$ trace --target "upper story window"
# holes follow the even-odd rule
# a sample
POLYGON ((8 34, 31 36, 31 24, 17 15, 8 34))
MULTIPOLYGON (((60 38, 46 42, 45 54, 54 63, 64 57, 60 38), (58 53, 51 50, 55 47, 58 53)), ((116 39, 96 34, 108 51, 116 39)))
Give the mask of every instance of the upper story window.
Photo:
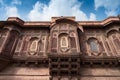
POLYGON ((108 35, 109 40, 111 40, 113 44, 113 45, 117 51, 118 50, 120 49, 120 44, 119 46, 120 42, 120 39, 119 32, 118 32, 114 30, 113 30, 109 32, 108 35))
POLYGON ((6 37, 7 37, 7 34, 9 30, 7 29, 3 29, 5 30, 0 30, 0 48, 2 46, 3 42, 4 42, 6 37))
POLYGON ((69 48, 69 44, 68 35, 64 33, 63 33, 59 35, 59 38, 60 42, 59 40, 60 49, 62 52, 66 52, 69 48))
POLYGON ((32 41, 30 48, 30 51, 36 51, 37 49, 38 42, 39 41, 36 40, 32 41))
POLYGON ((52 27, 50 32, 51 34, 51 39, 50 37, 51 41, 51 44, 50 42, 51 46, 51 52, 57 53, 57 52, 61 53, 65 52, 70 53, 79 51, 79 46, 76 44, 80 42, 78 41, 77 40, 77 32, 78 24, 75 23, 73 24, 69 22, 62 22, 64 23, 61 22, 59 23, 53 24, 55 25, 50 27, 52 27))
POLYGON ((92 38, 88 40, 89 46, 92 53, 94 53, 95 55, 98 55, 98 53, 100 52, 100 45, 97 39, 92 38), (95 54, 96 53, 96 54, 95 54))
POLYGON ((98 45, 96 41, 91 41, 90 43, 90 47, 93 52, 98 52, 98 45))
POLYGON ((38 48, 38 39, 31 39, 29 48, 31 56, 32 55, 33 55, 37 52, 38 48))
POLYGON ((68 37, 66 36, 62 36, 60 40, 60 46, 63 47, 68 47, 68 37))

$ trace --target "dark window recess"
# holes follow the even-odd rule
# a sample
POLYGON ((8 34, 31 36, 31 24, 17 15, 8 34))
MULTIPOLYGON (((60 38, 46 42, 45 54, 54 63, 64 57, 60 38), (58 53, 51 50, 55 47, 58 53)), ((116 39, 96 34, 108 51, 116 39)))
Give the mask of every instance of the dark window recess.
POLYGON ((15 43, 16 36, 17 34, 18 36, 18 34, 14 32, 12 33, 11 31, 10 36, 11 36, 13 37, 9 37, 9 41, 7 42, 5 47, 3 51, 5 55, 6 54, 10 54, 13 47, 14 41, 15 43), (15 34, 16 34, 16 35, 15 35, 15 34))
POLYGON ((68 65, 60 65, 61 68, 68 68, 68 65))
POLYGON ((72 62, 77 62, 77 59, 71 59, 72 62))
POLYGON ((57 71, 52 71, 51 74, 53 75, 57 75, 57 71))
POLYGON ((60 59, 60 61, 65 62, 69 61, 67 60, 69 59, 60 59))
POLYGON ((80 62, 80 65, 84 65, 84 62, 80 62))
POLYGON ((71 48, 76 48, 76 44, 75 37, 70 37, 71 43, 71 48))
POLYGON ((52 38, 52 42, 51 47, 52 48, 51 51, 55 53, 56 51, 57 53, 57 48, 56 50, 57 46, 57 38, 52 38))
POLYGON ((110 62, 113 64, 110 64, 114 66, 118 64, 114 62, 110 62))
POLYGON ((118 66, 120 66, 120 62, 119 61, 118 66))
POLYGON ((28 62, 29 65, 31 65, 35 64, 35 62, 28 62))
POLYGON ((109 62, 104 62, 105 65, 109 65, 109 62))
POLYGON ((94 65, 101 65, 101 62, 93 62, 94 65))
POLYGON ((84 62, 85 65, 90 65, 90 62, 84 62))
POLYGON ((77 75, 77 71, 71 71, 71 75, 77 75))
POLYGON ((52 65, 52 68, 57 68, 59 66, 57 65, 52 65))
POLYGON ((72 68, 77 68, 77 65, 71 65, 72 68))
POLYGON ((59 60, 57 59, 51 59, 52 62, 57 62, 59 60))
POLYGON ((60 71, 60 74, 63 75, 68 75, 68 71, 60 71))

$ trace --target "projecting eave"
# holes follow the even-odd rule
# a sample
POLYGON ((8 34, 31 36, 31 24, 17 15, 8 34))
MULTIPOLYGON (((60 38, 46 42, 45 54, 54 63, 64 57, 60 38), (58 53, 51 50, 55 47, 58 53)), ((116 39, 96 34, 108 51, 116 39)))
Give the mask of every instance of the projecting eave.
MULTIPOLYGON (((50 27, 52 25, 52 21, 24 21, 17 17, 10 17, 6 20, 8 21, 0 21, 0 26, 9 25, 9 24, 13 25, 17 25, 23 27, 50 27)), ((110 17, 102 21, 75 21, 75 22, 84 27, 104 27, 110 24, 115 22, 120 23, 120 18, 118 17, 110 17)))
POLYGON ((84 27, 96 27, 94 26, 99 27, 103 27, 108 25, 114 22, 120 23, 120 18, 118 17, 110 17, 102 21, 77 21, 79 25, 80 25, 84 27))
POLYGON ((30 21, 32 22, 28 21, 30 22, 25 22, 23 25, 23 27, 49 27, 51 24, 51 22, 46 21, 42 22, 44 21, 41 22, 37 21, 39 22, 35 21, 37 22, 33 21, 35 22, 30 21))

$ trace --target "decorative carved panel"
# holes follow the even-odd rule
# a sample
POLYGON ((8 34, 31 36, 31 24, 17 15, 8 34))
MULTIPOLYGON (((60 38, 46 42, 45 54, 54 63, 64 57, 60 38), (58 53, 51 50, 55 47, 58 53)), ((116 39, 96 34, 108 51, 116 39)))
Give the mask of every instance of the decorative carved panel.
POLYGON ((109 44, 112 46, 110 46, 113 52, 114 53, 115 53, 119 54, 120 52, 120 47, 119 43, 120 45, 119 32, 115 30, 110 30, 112 31, 109 31, 107 35, 108 35, 109 44))
POLYGON ((10 34, 5 46, 5 48, 3 50, 4 54, 7 55, 11 55, 11 57, 16 47, 16 44, 18 40, 19 33, 18 32, 13 30, 14 31, 10 31, 10 34))
POLYGON ((29 51, 30 49, 30 55, 34 55, 36 52, 38 48, 38 40, 33 40, 30 45, 29 51))
POLYGON ((0 37, 0 49, 5 39, 5 37, 0 37))
POLYGON ((22 47, 22 40, 23 39, 19 38, 16 48, 15 53, 17 53, 16 55, 19 55, 17 54, 21 52, 20 51, 22 47))
POLYGON ((88 41, 89 47, 90 47, 90 51, 92 55, 97 55, 97 56, 101 54, 102 51, 100 50, 104 49, 102 47, 102 43, 100 46, 100 42, 96 39, 94 38, 90 38, 88 41))
POLYGON ((0 47, 1 49, 3 44, 4 44, 6 37, 7 39, 7 34, 9 30, 5 29, 2 31, 1 29, 0 34, 0 47))
POLYGON ((60 44, 60 49, 62 52, 66 52, 69 48, 69 43, 68 36, 66 35, 61 35, 63 36, 60 36, 59 40, 60 38, 59 46, 60 44))
POLYGON ((60 23, 55 25, 54 25, 52 29, 51 30, 51 36, 52 34, 51 39, 52 39, 51 42, 51 51, 54 52, 58 52, 63 53, 61 52, 66 52, 70 53, 71 52, 72 54, 74 48, 74 52, 77 52, 79 48, 79 45, 76 44, 79 43, 78 39, 77 30, 77 26, 67 23, 60 23))
POLYGON ((26 40, 23 41, 22 50, 24 52, 26 52, 28 47, 28 41, 26 40))

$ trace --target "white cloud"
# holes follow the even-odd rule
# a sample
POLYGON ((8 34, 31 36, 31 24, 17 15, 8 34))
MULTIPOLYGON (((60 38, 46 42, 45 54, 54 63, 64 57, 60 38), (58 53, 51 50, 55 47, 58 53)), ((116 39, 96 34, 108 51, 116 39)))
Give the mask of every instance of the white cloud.
POLYGON ((108 16, 113 16, 117 15, 117 11, 119 10, 120 6, 120 0, 94 0, 95 2, 95 7, 96 11, 99 7, 104 7, 105 9, 105 14, 108 16))
POLYGON ((89 21, 93 21, 96 20, 96 15, 92 13, 90 13, 90 16, 89 21))
POLYGON ((14 5, 21 5, 23 3, 19 0, 12 0, 11 4, 14 5))
POLYGON ((38 20, 36 21, 41 20, 46 20, 44 21, 49 20, 52 18, 50 17, 57 16, 75 16, 76 18, 76 20, 83 20, 81 21, 85 20, 96 20, 96 18, 95 14, 91 13, 90 16, 91 19, 88 18, 90 17, 86 17, 88 16, 81 10, 80 9, 80 8, 82 4, 83 3, 81 3, 77 0, 51 0, 49 4, 47 5, 42 3, 41 4, 38 0, 33 7, 33 9, 29 12, 28 16, 29 20, 34 20, 32 21, 38 20))
POLYGON ((3 0, 0 0, 0 5, 3 5, 3 0))
POLYGON ((18 7, 17 9, 16 5, 20 5, 21 4, 20 0, 11 0, 13 1, 9 4, 5 3, 4 0, 0 0, 0 6, 1 4, 0 9, 0 19, 5 19, 9 17, 20 17, 20 15, 18 11, 18 7))
POLYGON ((20 17, 19 12, 18 14, 18 9, 14 6, 12 7, 7 7, 5 8, 6 12, 6 16, 9 17, 20 17))

